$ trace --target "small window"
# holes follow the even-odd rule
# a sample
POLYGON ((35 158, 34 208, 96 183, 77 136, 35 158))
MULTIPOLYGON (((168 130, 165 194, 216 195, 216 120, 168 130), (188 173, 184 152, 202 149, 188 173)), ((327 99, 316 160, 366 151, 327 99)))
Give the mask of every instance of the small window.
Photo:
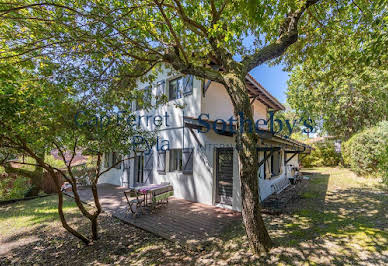
POLYGON ((117 153, 115 152, 111 152, 113 153, 105 153, 104 156, 104 167, 107 168, 115 167, 117 169, 121 169, 121 163, 118 163, 118 162, 122 160, 120 155, 117 153), (117 166, 116 164, 117 163, 117 166))
POLYGON ((170 172, 175 171, 182 171, 182 149, 171 149, 170 152, 170 159, 169 170, 170 172))
POLYGON ((169 90, 169 100, 173 100, 182 98, 184 96, 191 94, 193 89, 193 76, 191 75, 187 75, 169 81, 168 92, 169 90))
POLYGON ((182 77, 169 81, 169 100, 179 99, 182 98, 183 94, 183 77, 182 77))

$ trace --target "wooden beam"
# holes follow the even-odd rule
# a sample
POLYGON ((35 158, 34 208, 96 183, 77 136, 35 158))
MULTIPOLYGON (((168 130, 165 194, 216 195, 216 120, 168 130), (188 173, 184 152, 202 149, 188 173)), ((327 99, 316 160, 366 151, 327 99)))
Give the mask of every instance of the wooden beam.
POLYGON ((204 81, 203 85, 204 83, 203 90, 203 92, 205 96, 206 92, 210 86, 212 81, 210 80, 209 80, 205 83, 204 81))
POLYGON ((263 160, 260 161, 258 165, 258 168, 260 168, 265 162, 266 161, 272 156, 275 151, 276 150, 272 150, 272 151, 264 156, 263 160))
POLYGON ((261 152, 259 151, 280 151, 281 148, 279 147, 258 147, 257 150, 257 151, 261 152))
POLYGON ((295 153, 289 158, 285 161, 285 165, 286 164, 298 154, 297 152, 295 153))
POLYGON ((199 146, 202 148, 203 148, 203 146, 201 142, 199 140, 197 136, 191 127, 189 127, 189 131, 191 132, 199 146))

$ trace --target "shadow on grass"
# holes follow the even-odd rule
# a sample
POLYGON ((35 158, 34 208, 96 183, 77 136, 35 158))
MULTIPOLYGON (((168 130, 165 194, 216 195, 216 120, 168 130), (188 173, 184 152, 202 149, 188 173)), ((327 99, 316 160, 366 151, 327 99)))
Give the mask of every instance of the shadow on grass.
POLYGON ((257 257, 251 255, 247 248, 247 242, 244 229, 241 224, 237 224, 226 233, 221 241, 216 241, 207 248, 206 252, 212 254, 219 260, 223 259, 227 262, 232 263, 240 262, 245 263, 285 263, 291 265, 296 265, 307 261, 320 264, 388 264, 388 247, 387 216, 388 196, 386 192, 365 187, 349 188, 334 187, 328 190, 328 184, 332 174, 320 173, 309 173, 311 179, 307 190, 300 199, 289 206, 290 214, 284 214, 277 216, 263 216, 271 236, 276 245, 267 256, 257 257))
MULTIPOLYGON (((122 223, 103 214, 100 219, 100 239, 91 246, 84 246, 62 229, 57 221, 56 206, 56 198, 50 198, 48 202, 33 202, 27 206, 16 204, 0 208, 0 222, 7 217, 15 219, 24 217, 35 225, 27 232, 18 232, 3 240, 0 246, 18 242, 18 245, 11 246, 5 257, 0 256, 0 264, 18 263, 59 264, 65 263, 86 264, 104 263, 137 264, 172 264, 181 263, 204 264, 221 263, 254 264, 279 264, 298 265, 308 262, 319 264, 362 264, 383 265, 388 263, 388 242, 386 206, 388 206, 388 195, 384 191, 363 187, 329 185, 333 174, 321 173, 309 173, 311 179, 307 190, 300 199, 289 206, 289 213, 276 216, 264 216, 270 234, 277 246, 271 250, 269 254, 261 257, 253 256, 249 251, 244 229, 240 222, 236 221, 222 237, 209 239, 201 252, 187 252, 171 243, 144 231, 122 223), (36 237, 31 241, 22 242, 30 237, 36 237)), ((89 230, 89 224, 80 218, 77 213, 72 213, 73 203, 67 200, 65 204, 73 225, 85 232, 89 230)))
MULTIPOLYGON (((100 215, 99 224, 100 239, 89 246, 85 246, 62 228, 56 212, 56 197, 51 197, 44 200, 34 200, 20 204, 11 204, 0 208, 0 226, 7 225, 9 230, 0 234, 0 265, 15 264, 70 264, 91 264, 100 263, 104 264, 119 263, 125 264, 136 263, 144 264, 189 262, 193 259, 183 250, 168 241, 164 240, 144 231, 122 223, 104 213, 100 215)), ((82 217, 72 201, 67 198, 65 204, 69 223, 82 233, 90 235, 90 224, 86 218, 82 217)))

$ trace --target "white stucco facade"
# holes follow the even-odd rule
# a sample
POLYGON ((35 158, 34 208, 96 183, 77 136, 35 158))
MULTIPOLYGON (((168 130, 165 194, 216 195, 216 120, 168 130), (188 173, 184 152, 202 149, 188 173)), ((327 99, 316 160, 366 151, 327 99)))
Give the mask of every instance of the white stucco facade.
MULTIPOLYGON (((174 189, 174 197, 211 205, 217 205, 241 211, 241 197, 238 154, 236 149, 234 149, 235 137, 231 136, 220 135, 211 130, 203 134, 200 129, 189 129, 184 122, 184 117, 198 118, 201 114, 208 114, 210 122, 219 119, 228 120, 233 114, 233 106, 223 85, 212 82, 205 92, 203 88, 203 81, 194 77, 192 93, 179 99, 170 101, 154 110, 146 112, 142 110, 137 111, 136 114, 145 117, 141 121, 142 127, 151 130, 155 130, 154 126, 147 125, 147 116, 164 116, 168 113, 168 127, 164 124, 156 130, 160 140, 168 140, 171 149, 193 148, 193 165, 191 174, 185 174, 181 171, 169 171, 170 152, 166 151, 166 173, 160 173, 156 166, 158 159, 158 152, 157 147, 153 147, 153 160, 152 177, 145 183, 153 183, 170 182, 174 189), (233 174, 232 204, 224 204, 217 201, 217 173, 216 153, 218 148, 232 147, 233 153, 233 164, 230 170, 233 174)), ((135 161, 130 159, 126 168, 122 164, 121 169, 113 169, 106 173, 100 178, 99 183, 108 183, 126 187, 135 186, 135 161)), ((272 185, 287 178, 284 162, 284 152, 282 149, 281 171, 279 175, 266 180, 258 175, 260 190, 260 196, 262 200, 269 196, 273 191, 272 185)), ((268 107, 262 102, 255 100, 252 105, 255 120, 267 118, 268 107)), ((179 76, 164 69, 155 80, 165 80, 166 85, 164 90, 166 94, 168 89, 168 81, 179 76)), ((154 85, 151 93, 155 96, 157 92, 154 85)), ((140 84, 139 89, 145 88, 148 84, 140 84)), ((264 157, 262 153, 259 156, 259 161, 264 157)), ((258 170, 264 172, 264 165, 258 170)), ((154 118, 150 117, 149 122, 154 118)))

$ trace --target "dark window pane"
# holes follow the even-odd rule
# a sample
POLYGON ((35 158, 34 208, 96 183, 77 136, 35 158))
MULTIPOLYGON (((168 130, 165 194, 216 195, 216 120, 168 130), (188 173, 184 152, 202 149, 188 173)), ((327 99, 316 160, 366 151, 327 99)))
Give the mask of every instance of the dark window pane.
POLYGON ((177 81, 176 79, 169 82, 169 100, 172 100, 177 99, 176 90, 177 92, 177 81))

